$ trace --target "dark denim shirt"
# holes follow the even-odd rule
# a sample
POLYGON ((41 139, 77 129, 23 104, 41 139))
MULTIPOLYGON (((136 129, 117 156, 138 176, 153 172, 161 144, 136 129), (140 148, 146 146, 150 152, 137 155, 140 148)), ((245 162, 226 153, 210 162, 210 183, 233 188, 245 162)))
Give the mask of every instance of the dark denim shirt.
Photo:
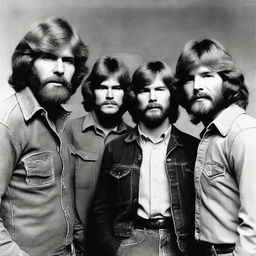
MULTIPOLYGON (((142 151, 138 142, 138 132, 137 127, 126 134, 114 140, 107 144, 103 157, 101 170, 96 190, 92 220, 92 229, 95 244, 98 251, 97 255, 115 255, 121 240, 130 236, 133 222, 137 214, 138 204, 138 196, 140 172, 140 168, 142 160, 142 151)), ((173 126, 167 150, 166 161, 167 172, 170 185, 169 189, 171 200, 171 212, 178 245, 181 251, 185 253, 189 252, 194 240, 194 189, 193 174, 198 142, 197 139, 180 131, 173 126)))
POLYGON ((29 88, 25 88, 24 90, 13 95, 0 103, 0 136, 1 140, 0 155, 0 196, 1 200, 0 215, 0 255, 13 256, 29 255, 33 256, 52 255, 66 255, 66 246, 72 243, 73 237, 74 213, 73 172, 74 166, 67 142, 67 138, 63 130, 67 118, 69 114, 63 108, 63 113, 56 123, 57 130, 49 120, 46 111, 39 104, 29 88))

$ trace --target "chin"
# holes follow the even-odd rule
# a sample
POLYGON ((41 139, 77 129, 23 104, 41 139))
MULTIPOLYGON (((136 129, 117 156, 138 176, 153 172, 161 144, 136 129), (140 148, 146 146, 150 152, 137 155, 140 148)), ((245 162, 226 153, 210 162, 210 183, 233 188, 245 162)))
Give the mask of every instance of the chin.
POLYGON ((42 90, 39 96, 41 101, 46 103, 53 104, 63 104, 67 102, 70 99, 71 95, 67 89, 62 88, 62 89, 58 91, 56 89, 53 93, 53 91, 44 91, 42 90))

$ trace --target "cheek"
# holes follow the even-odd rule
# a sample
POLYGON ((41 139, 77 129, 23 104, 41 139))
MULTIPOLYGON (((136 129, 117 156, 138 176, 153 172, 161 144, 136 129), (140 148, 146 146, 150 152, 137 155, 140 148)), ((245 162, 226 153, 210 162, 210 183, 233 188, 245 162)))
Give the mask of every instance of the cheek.
POLYGON ((122 91, 118 92, 116 92, 115 99, 116 97, 116 101, 118 101, 120 103, 124 102, 123 101, 124 96, 124 92, 122 91))
POLYGON ((73 67, 69 67, 65 73, 65 77, 67 81, 68 79, 68 82, 71 82, 73 76, 75 71, 75 68, 73 67))
POLYGON ((102 103, 105 99, 105 95, 104 91, 100 91, 96 90, 94 91, 95 99, 95 103, 98 104, 102 103))

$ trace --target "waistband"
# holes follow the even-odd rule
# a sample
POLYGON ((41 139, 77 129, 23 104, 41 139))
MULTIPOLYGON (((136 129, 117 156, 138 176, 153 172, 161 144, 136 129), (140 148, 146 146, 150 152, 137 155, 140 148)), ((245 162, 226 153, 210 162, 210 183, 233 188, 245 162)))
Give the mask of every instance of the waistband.
POLYGON ((135 228, 142 229, 173 229, 172 220, 173 219, 168 217, 166 218, 146 219, 145 219, 141 217, 137 216, 135 220, 133 222, 135 228))
POLYGON ((196 243, 196 250, 198 254, 198 255, 202 256, 207 255, 216 255, 211 253, 214 253, 221 254, 230 253, 234 251, 235 244, 215 244, 207 242, 202 242, 202 241, 196 243))

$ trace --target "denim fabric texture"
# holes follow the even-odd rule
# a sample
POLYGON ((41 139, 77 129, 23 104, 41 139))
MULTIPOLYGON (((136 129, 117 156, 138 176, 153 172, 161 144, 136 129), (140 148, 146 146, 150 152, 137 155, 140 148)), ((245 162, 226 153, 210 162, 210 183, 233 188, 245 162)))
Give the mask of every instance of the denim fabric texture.
POLYGON ((73 237, 74 213, 74 179, 73 175, 74 167, 74 162, 72 159, 66 135, 63 131, 69 113, 63 110, 63 114, 59 118, 56 123, 57 129, 48 118, 47 112, 40 106, 29 88, 25 88, 24 90, 12 95, 4 101, 0 103, 0 134, 1 138, 0 157, 0 195, 1 199, 0 216, 0 255, 10 256, 31 255, 35 256, 50 255, 65 255, 66 247, 72 243, 73 237))
MULTIPOLYGON (((142 152, 138 142, 139 137, 137 126, 125 135, 123 135, 107 144, 103 155, 102 166, 96 190, 91 226, 91 230, 94 240, 94 244, 98 251, 96 255, 115 255, 121 241, 130 237, 133 226, 133 220, 136 218, 138 206, 138 193, 139 187, 140 169, 142 158, 142 152)), ((171 208, 173 224, 176 235, 177 244, 181 252, 187 252, 191 249, 194 239, 194 188, 193 175, 197 149, 198 140, 193 137, 183 133, 173 126, 168 146, 166 157, 166 168, 170 184, 171 208)))
POLYGON ((217 117, 205 130, 198 148, 198 153, 195 168, 196 209, 195 216, 195 232, 196 240, 216 244, 235 244, 234 255, 239 256, 256 256, 256 188, 255 184, 256 178, 256 173, 255 169, 256 163, 255 159, 256 145, 256 120, 245 113, 245 110, 234 104, 222 111, 217 117))

